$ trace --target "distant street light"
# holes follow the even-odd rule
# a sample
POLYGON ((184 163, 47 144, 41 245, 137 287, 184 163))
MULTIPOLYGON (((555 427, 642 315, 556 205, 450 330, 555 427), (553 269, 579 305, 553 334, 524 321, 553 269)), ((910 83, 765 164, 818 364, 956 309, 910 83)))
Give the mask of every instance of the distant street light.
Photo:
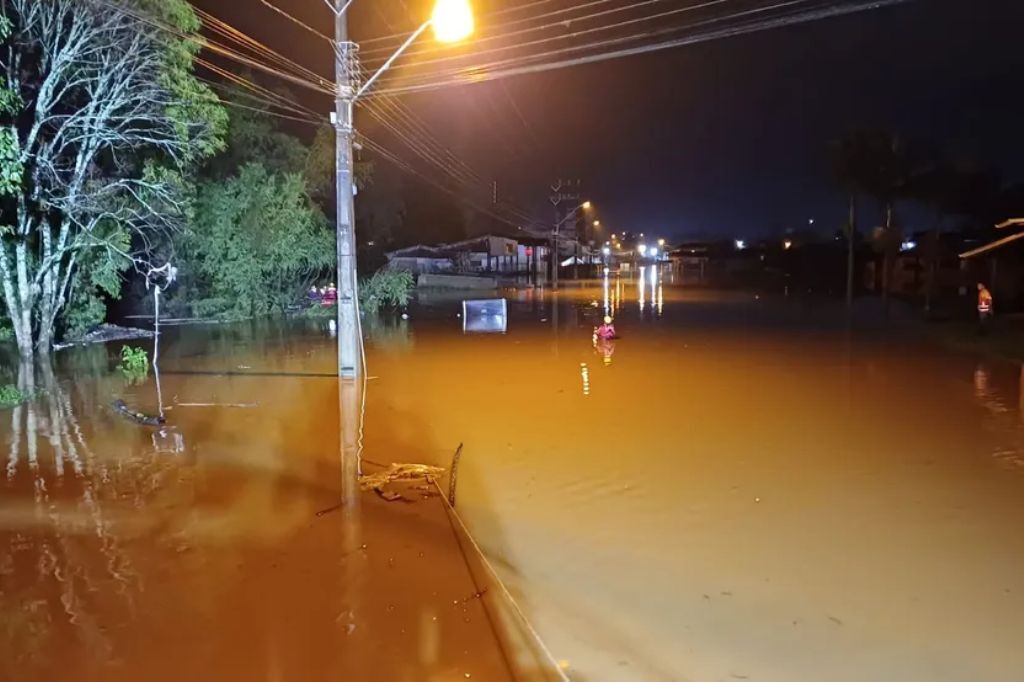
POLYGON ((742 250, 746 248, 746 244, 744 240, 740 239, 736 239, 734 243, 736 249, 738 250, 742 250))
POLYGON ((661 238, 658 240, 658 244, 660 247, 664 247, 665 243, 665 239, 661 238))
POLYGON ((784 249, 787 250, 791 249, 793 243, 792 241, 787 239, 783 243, 784 249))
POLYGON ((638 252, 642 257, 646 255, 647 251, 648 248, 646 244, 642 243, 638 245, 637 250, 638 252))
POLYGON ((603 247, 602 251, 605 256, 610 256, 611 252, 611 251, 610 247, 606 246, 604 247, 603 247))
POLYGON ((594 227, 600 227, 601 223, 600 220, 595 220, 593 223, 594 227))
POLYGON ((580 206, 585 209, 590 209, 592 204, 589 200, 584 202, 580 206))

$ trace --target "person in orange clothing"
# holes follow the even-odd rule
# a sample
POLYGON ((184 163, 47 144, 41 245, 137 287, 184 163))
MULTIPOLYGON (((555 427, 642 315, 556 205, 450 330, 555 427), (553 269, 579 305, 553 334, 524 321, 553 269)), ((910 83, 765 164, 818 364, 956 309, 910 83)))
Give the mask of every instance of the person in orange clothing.
POLYGON ((993 313, 993 296, 983 283, 979 282, 977 285, 978 292, 977 305, 979 320, 979 333, 986 334, 988 331, 993 313))

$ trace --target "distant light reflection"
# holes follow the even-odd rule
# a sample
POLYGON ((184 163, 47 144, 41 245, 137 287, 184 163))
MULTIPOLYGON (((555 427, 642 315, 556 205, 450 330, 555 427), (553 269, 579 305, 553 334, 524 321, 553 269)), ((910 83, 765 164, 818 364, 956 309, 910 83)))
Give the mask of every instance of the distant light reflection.
POLYGON ((581 363, 581 374, 583 394, 585 396, 590 396, 590 390, 589 369, 586 363, 581 363))
POLYGON ((641 266, 639 269, 638 290, 639 308, 641 315, 643 314, 646 306, 646 266, 641 266))
POLYGON ((610 294, 609 287, 609 273, 607 268, 605 268, 603 278, 603 294, 604 312, 606 316, 611 314, 610 294))

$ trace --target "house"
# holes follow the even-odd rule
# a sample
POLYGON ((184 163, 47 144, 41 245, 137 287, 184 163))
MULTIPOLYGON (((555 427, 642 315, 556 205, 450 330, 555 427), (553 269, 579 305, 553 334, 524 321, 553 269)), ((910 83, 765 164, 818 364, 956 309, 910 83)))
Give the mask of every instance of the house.
POLYGON ((416 245, 387 253, 387 267, 394 270, 401 270, 418 274, 441 273, 454 271, 454 262, 448 252, 444 248, 421 245, 416 245))

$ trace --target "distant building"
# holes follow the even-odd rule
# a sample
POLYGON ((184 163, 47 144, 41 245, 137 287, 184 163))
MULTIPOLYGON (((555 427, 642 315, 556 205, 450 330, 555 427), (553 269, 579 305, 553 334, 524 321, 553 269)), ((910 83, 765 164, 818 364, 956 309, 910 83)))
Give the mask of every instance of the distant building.
POLYGON ((418 274, 427 274, 446 273, 454 270, 455 264, 449 253, 442 248, 422 245, 417 245, 386 253, 388 267, 392 269, 406 271, 418 274))
POLYGON ((484 235, 456 242, 432 246, 417 245, 386 253, 389 268, 424 274, 450 273, 528 275, 535 278, 546 269, 550 251, 546 239, 525 235, 521 238, 515 239, 498 235, 484 235))

